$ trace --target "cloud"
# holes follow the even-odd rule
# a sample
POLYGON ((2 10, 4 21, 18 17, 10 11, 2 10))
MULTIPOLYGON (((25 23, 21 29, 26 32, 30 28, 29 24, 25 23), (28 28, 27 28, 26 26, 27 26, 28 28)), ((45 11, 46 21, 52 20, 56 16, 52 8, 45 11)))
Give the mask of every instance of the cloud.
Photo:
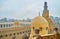
MULTIPOLYGON (((42 15, 43 7, 45 0, 1 0, 3 1, 0 0, 1 4, 0 2, 0 16, 2 17, 15 18, 29 18, 27 17, 32 18, 38 15, 39 10, 42 15)), ((59 0, 58 1, 54 0, 46 0, 48 3, 48 8, 50 11, 50 15, 57 16, 59 15, 60 11, 59 12, 60 8, 59 10, 60 5, 59 4, 59 0), (55 14, 56 12, 56 15, 53 14, 55 14), (54 1, 54 2, 53 3, 53 1, 54 1), (59 13, 57 13, 57 12, 58 12, 59 13)))

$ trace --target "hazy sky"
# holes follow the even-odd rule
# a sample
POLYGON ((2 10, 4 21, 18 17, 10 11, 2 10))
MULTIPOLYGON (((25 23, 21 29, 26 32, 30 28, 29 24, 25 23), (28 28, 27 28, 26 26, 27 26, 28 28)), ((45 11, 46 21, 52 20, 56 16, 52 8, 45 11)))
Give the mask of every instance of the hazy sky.
POLYGON ((40 15, 42 15, 44 3, 46 1, 48 4, 49 15, 51 15, 55 17, 58 16, 56 17, 60 17, 60 0, 0 0, 0 18, 6 17, 9 18, 21 19, 22 18, 32 18, 39 15, 38 14, 40 11, 40 15))

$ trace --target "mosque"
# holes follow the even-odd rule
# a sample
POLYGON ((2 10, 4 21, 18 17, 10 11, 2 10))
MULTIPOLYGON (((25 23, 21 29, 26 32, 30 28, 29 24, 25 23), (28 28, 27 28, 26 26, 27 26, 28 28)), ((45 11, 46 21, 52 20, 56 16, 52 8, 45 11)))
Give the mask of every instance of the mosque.
POLYGON ((56 28, 55 27, 54 23, 52 21, 49 17, 49 12, 47 4, 47 2, 44 2, 44 8, 42 16, 39 16, 41 15, 34 17, 36 18, 33 18, 31 22, 23 22, 15 21, 12 26, 13 27, 8 28, 4 28, 0 29, 0 39, 60 39, 60 34, 58 33, 58 29, 56 28), (21 26, 20 23, 26 23, 31 25, 25 26, 21 26))

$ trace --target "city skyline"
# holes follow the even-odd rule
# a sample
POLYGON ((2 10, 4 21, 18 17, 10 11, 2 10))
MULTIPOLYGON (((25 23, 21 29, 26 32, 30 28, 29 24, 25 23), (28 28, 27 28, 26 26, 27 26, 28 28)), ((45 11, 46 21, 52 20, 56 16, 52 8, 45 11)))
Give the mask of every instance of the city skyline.
POLYGON ((59 14, 60 16, 60 10, 59 12, 60 8, 59 9, 60 5, 59 4, 60 0, 56 1, 58 0, 0 0, 0 18, 5 18, 3 17, 12 18, 18 19, 29 18, 35 18, 33 17, 38 16, 39 11, 41 16, 42 15, 44 6, 44 2, 46 1, 48 6, 49 13, 51 16, 58 17, 60 18, 59 14))

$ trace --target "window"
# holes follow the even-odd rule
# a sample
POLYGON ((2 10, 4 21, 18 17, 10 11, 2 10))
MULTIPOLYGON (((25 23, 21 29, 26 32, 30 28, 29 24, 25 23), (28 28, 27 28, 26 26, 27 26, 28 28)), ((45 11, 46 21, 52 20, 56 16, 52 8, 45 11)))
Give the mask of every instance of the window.
POLYGON ((2 36, 4 35, 0 35, 0 38, 4 37, 2 36))
POLYGON ((34 30, 34 27, 33 28, 34 30))
POLYGON ((10 23, 9 26, 10 28, 10 23))
POLYGON ((8 24, 6 24, 6 27, 8 27, 8 24))
POLYGON ((31 32, 31 30, 28 31, 31 32))
POLYGON ((23 33, 24 33, 24 32, 23 31, 23 33))
POLYGON ((9 35, 12 36, 12 34, 9 35))
POLYGON ((14 35, 16 35, 15 32, 14 35))
POLYGON ((18 33, 17 33, 18 35, 20 34, 18 33))
POLYGON ((4 23, 4 27, 5 29, 5 25, 4 23))
POLYGON ((46 30, 48 30, 48 27, 46 27, 46 30))
POLYGON ((31 32, 29 29, 28 32, 31 32))
POLYGON ((29 30, 28 31, 29 33, 29 30))
POLYGON ((40 31, 42 31, 42 27, 40 27, 40 31))
POLYGON ((2 24, 1 27, 2 29, 2 24))
POLYGON ((9 36, 7 35, 6 33, 5 37, 9 36))
POLYGON ((22 34, 22 32, 19 33, 22 34))

